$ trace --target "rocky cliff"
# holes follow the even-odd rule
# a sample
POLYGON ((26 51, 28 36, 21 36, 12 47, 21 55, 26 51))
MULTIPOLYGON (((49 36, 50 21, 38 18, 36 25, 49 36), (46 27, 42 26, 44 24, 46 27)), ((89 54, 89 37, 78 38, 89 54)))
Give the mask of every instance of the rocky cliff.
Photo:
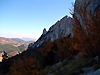
MULTIPOLYGON (((88 11, 89 14, 94 14, 92 15, 96 16, 96 12, 100 6, 100 0, 76 0, 75 3, 75 8, 78 9, 76 8, 81 8, 85 6, 87 11, 88 11)), ((80 16, 80 12, 79 14, 74 8, 74 13, 81 22, 82 24, 83 20, 82 22, 82 17, 80 16)))
MULTIPOLYGON (((65 37, 69 35, 70 34, 72 34, 72 25, 73 21, 71 17, 66 16, 64 17, 60 20, 58 20, 55 24, 50 27, 48 31, 46 31, 46 27, 43 31, 43 33, 39 39, 33 44, 29 44, 28 48, 32 47, 32 48, 40 46, 44 41, 48 39, 49 40, 53 41, 61 37, 65 37)), ((91 14, 94 14, 95 16, 96 11, 96 9, 97 11, 100 6, 100 0, 76 0, 75 3, 75 7, 79 7, 80 8, 84 6, 85 4, 86 6, 87 11, 91 14)), ((79 13, 74 9, 74 13, 78 18, 78 20, 79 18, 81 22, 82 21, 79 13)))
POLYGON ((39 39, 33 44, 31 44, 27 47, 37 47, 41 45, 45 40, 49 40, 53 41, 61 37, 65 37, 72 33, 72 18, 67 16, 66 14, 66 16, 62 18, 62 19, 57 21, 55 24, 50 27, 48 31, 46 31, 46 28, 44 28, 43 33, 39 39))
MULTIPOLYGON (((86 6, 89 13, 94 14, 95 14, 95 10, 96 11, 99 6, 100 8, 100 0, 76 0, 75 2, 75 6, 80 7, 80 8, 84 6, 85 5, 86 6)), ((75 13, 76 15, 76 12, 75 13)))

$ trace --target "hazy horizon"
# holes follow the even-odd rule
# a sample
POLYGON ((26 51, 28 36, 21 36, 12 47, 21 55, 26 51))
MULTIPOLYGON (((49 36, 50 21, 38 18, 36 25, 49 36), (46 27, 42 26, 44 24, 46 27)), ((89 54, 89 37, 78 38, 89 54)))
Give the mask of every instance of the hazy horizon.
POLYGON ((3 37, 1 38, 13 39, 13 38, 16 39, 20 39, 26 41, 36 41, 37 39, 25 37, 20 38, 18 37, 19 38, 13 37, 3 37))

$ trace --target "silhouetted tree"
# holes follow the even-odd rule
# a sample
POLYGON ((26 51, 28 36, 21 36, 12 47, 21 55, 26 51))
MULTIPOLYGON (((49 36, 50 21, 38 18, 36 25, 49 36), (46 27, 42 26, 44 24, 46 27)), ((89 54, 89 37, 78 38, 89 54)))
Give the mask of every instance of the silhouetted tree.
POLYGON ((3 58, 3 60, 8 59, 8 56, 6 52, 4 51, 2 56, 3 58))

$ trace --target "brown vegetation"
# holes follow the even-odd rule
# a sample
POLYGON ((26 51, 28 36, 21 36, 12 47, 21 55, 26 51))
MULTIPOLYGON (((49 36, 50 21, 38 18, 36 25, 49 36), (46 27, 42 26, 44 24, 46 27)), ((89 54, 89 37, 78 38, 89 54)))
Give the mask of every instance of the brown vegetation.
MULTIPOLYGON (((9 71, 8 75, 39 75, 44 75, 47 73, 42 70, 46 67, 46 66, 55 64, 56 63, 59 61, 61 61, 67 59, 71 59, 77 55, 79 53, 82 57, 83 55, 88 56, 96 56, 100 54, 100 25, 99 27, 100 21, 100 13, 97 13, 100 11, 97 11, 95 18, 93 14, 89 14, 87 10, 86 11, 86 6, 82 7, 84 8, 75 7, 75 9, 79 14, 81 18, 81 21, 74 13, 74 16, 73 21, 74 19, 73 28, 73 37, 67 36, 69 37, 64 37, 56 40, 53 42, 49 41, 49 40, 47 41, 39 47, 37 48, 29 48, 32 49, 28 51, 32 54, 33 53, 35 54, 31 55, 28 55, 28 57, 21 57, 13 63, 9 70, 9 71)), ((81 59, 76 60, 79 62, 73 62, 70 64, 69 65, 68 69, 70 68, 74 70, 69 71, 70 72, 74 71, 75 69, 79 68, 79 70, 81 70, 80 67, 84 67, 88 65, 88 61, 86 64, 84 61, 86 61, 81 58, 81 59), (84 60, 80 63, 79 65, 80 60, 84 60), (72 67, 74 66, 74 69, 72 67)), ((29 52, 27 51, 26 51, 27 53, 29 52)), ((85 60, 89 61, 87 59, 85 60)), ((65 71, 66 73, 66 70, 65 71)))
POLYGON ((45 75, 42 73, 44 72, 40 70, 39 62, 35 59, 31 57, 25 57, 22 59, 19 58, 17 61, 16 60, 10 68, 10 70, 8 74, 9 75, 45 75), (41 73, 40 74, 40 72, 41 72, 41 73))
POLYGON ((74 22, 73 26, 74 40, 74 44, 73 45, 74 49, 79 50, 81 55, 90 55, 95 56, 99 54, 100 52, 100 38, 99 40, 100 36, 100 24, 99 26, 100 22, 100 13, 97 13, 100 11, 97 11, 96 18, 93 14, 89 14, 87 10, 86 11, 86 6, 82 7, 84 8, 75 7, 76 12, 79 13, 79 14, 81 18, 82 19, 78 19, 76 15, 74 13, 74 22))

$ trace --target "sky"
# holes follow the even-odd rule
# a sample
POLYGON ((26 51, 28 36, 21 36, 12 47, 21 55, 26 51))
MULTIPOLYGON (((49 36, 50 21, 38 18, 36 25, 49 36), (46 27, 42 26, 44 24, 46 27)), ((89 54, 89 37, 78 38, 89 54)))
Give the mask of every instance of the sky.
POLYGON ((74 0, 0 0, 0 37, 13 38, 26 38, 24 37, 38 39, 41 35, 43 31, 44 27, 45 28, 48 30, 50 27, 51 26, 57 22, 55 21, 57 21, 67 15, 69 15, 70 17, 69 8, 72 8, 72 4, 70 3, 74 3, 74 0))

